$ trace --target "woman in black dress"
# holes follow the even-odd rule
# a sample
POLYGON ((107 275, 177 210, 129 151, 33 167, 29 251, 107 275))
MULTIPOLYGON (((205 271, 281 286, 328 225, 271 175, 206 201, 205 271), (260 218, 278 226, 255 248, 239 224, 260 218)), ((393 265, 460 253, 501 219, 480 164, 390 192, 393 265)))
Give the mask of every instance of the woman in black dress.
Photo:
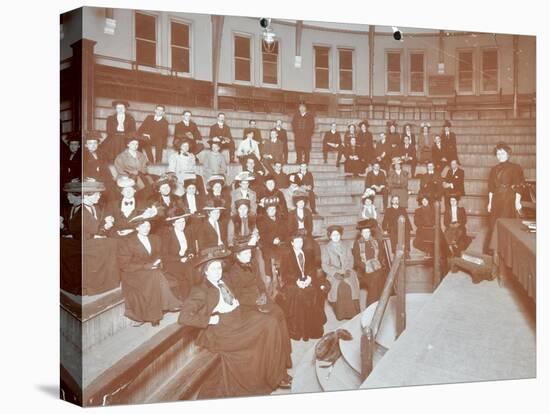
POLYGON ((246 312, 246 317, 238 299, 225 282, 223 276, 223 260, 231 254, 224 247, 214 247, 203 250, 194 263, 204 277, 201 283, 193 288, 181 311, 178 322, 183 325, 196 327, 201 329, 195 344, 220 355, 220 365, 202 383, 198 393, 198 398, 230 397, 269 394, 280 386, 286 388, 290 386, 286 369, 289 356, 289 349, 279 323, 273 313, 246 312))
POLYGON ((357 177, 365 172, 364 152, 364 148, 357 145, 356 139, 355 137, 351 137, 349 145, 345 145, 344 154, 346 160, 344 164, 345 174, 351 174, 355 177, 357 177))
POLYGON ((321 338, 324 332, 323 326, 327 320, 324 310, 324 305, 328 286, 318 279, 312 254, 304 248, 304 230, 294 232, 290 239, 290 247, 283 253, 281 263, 281 274, 284 284, 280 301, 287 317, 287 322, 290 338, 296 340, 306 340, 321 338))
POLYGON ((416 227, 416 236, 413 242, 414 247, 426 253, 428 257, 433 256, 434 246, 435 213, 434 208, 429 197, 425 194, 418 197, 419 208, 416 209, 414 215, 414 223, 416 227))

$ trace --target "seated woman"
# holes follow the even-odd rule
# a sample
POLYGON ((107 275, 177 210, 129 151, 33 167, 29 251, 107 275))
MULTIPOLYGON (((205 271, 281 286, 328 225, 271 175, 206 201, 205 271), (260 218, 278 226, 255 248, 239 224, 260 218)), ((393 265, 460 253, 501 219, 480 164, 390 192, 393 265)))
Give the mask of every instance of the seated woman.
POLYGON ((223 260, 229 256, 230 252, 224 248, 215 247, 202 250, 200 255, 194 263, 204 277, 199 285, 193 288, 180 313, 178 322, 183 325, 196 327, 201 329, 195 344, 219 355, 221 361, 216 370, 204 380, 198 392, 198 399, 269 394, 280 386, 289 387, 288 376, 286 368, 289 357, 289 349, 285 344, 286 338, 280 324, 272 314, 260 312, 246 312, 246 317, 239 300, 225 282, 223 275, 223 260))
POLYGON ((311 236, 313 229, 313 220, 311 211, 305 206, 307 199, 308 201, 309 195, 304 191, 300 189, 293 192, 292 198, 295 208, 289 212, 287 218, 288 230, 288 234, 292 234, 299 230, 304 230, 307 236, 311 236))
POLYGON ((364 149, 363 147, 359 147, 356 143, 356 137, 354 136, 350 138, 350 143, 344 147, 344 155, 346 159, 344 163, 344 169, 346 174, 351 174, 356 177, 365 172, 364 149))
POLYGON ((81 182, 77 179, 68 183, 63 187, 73 205, 63 224, 63 236, 61 240, 61 288, 70 293, 83 296, 100 294, 116 288, 120 285, 120 280, 116 254, 117 240, 106 236, 113 226, 114 218, 104 214, 103 210, 98 204, 101 194, 105 189, 104 184, 90 178, 81 182))
POLYGON ((338 320, 353 318, 356 314, 360 312, 359 299, 359 283, 356 272, 353 268, 353 258, 351 250, 341 241, 343 230, 343 226, 333 225, 328 227, 327 234, 330 240, 324 249, 322 256, 322 267, 331 285, 327 298, 329 303, 333 308, 335 315, 338 320))
POLYGON ((451 256, 460 257, 463 251, 467 249, 472 240, 467 234, 466 230, 467 216, 464 207, 459 206, 460 195, 456 194, 450 194, 449 199, 450 207, 445 209, 444 218, 445 231, 444 234, 451 256))
POLYGON ((135 135, 130 135, 126 140, 127 148, 115 157, 114 163, 118 176, 127 176, 135 180, 137 190, 148 189, 143 192, 151 193, 150 188, 154 180, 152 176, 148 174, 147 169, 148 161, 146 156, 142 152, 138 151, 139 147, 139 140, 135 135))
POLYGON ((282 255, 280 270, 284 285, 280 297, 280 301, 287 317, 287 324, 290 336, 294 340, 305 340, 321 338, 324 332, 323 326, 327 320, 324 310, 324 305, 327 287, 317 276, 314 262, 315 260, 307 249, 303 249, 305 234, 304 230, 297 230, 290 238, 290 246, 282 255))
POLYGON ((201 176, 197 174, 196 163, 196 156, 191 151, 191 147, 194 143, 189 139, 183 138, 185 139, 176 139, 174 143, 174 147, 177 151, 170 156, 167 170, 167 172, 176 174, 178 184, 180 185, 179 194, 181 193, 181 188, 186 180, 191 179, 196 180, 196 185, 197 193, 201 195, 205 195, 205 189, 203 180, 201 176))
POLYGON ((359 217, 361 219, 373 219, 378 220, 378 213, 374 201, 376 193, 373 189, 367 188, 361 198, 362 203, 360 212, 359 217))
POLYGON ((408 184, 410 175, 409 172, 402 169, 402 161, 400 157, 394 157, 392 160, 392 168, 389 173, 387 181, 389 189, 390 197, 395 195, 399 197, 400 203, 400 207, 407 208, 408 204, 408 184))
POLYGON ((179 210, 174 210, 173 215, 169 215, 164 219, 168 225, 161 235, 162 239, 162 262, 166 277, 174 294, 182 301, 186 299, 196 281, 193 276, 194 272, 192 264, 192 259, 197 255, 194 232, 192 227, 188 226, 186 222, 191 215, 188 210, 181 209, 179 210))
POLYGON ((379 300, 381 294, 385 283, 385 270, 382 265, 381 254, 379 244, 372 233, 377 226, 375 219, 366 219, 358 222, 356 228, 360 230, 360 234, 353 244, 352 252, 354 263, 354 268, 357 272, 358 277, 360 282, 360 286, 367 289, 367 300, 366 304, 367 308, 371 304, 379 300))
POLYGON ((413 242, 414 247, 426 253, 428 257, 433 256, 434 248, 435 213, 434 209, 431 203, 429 196, 425 194, 420 194, 418 200, 419 208, 416 209, 414 215, 414 223, 416 227, 416 236, 413 242))
POLYGON ((139 326, 146 322, 150 322, 152 326, 158 326, 165 312, 180 310, 181 302, 173 293, 165 274, 161 269, 161 253, 162 249, 161 240, 157 235, 150 235, 151 223, 146 219, 138 216, 132 221, 137 232, 128 237, 120 242, 118 252, 119 265, 121 270, 122 290, 125 300, 125 316, 134 321, 134 326, 139 326))

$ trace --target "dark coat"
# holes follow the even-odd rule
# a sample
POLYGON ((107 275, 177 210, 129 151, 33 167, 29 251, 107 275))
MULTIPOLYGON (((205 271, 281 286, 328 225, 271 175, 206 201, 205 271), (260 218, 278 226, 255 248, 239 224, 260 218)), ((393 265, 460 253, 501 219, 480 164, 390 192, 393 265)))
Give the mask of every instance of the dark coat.
POLYGON ((107 162, 102 155, 98 152, 95 153, 96 157, 94 157, 87 149, 83 153, 83 162, 82 166, 83 170, 83 176, 93 178, 104 183, 108 182, 113 181, 113 177, 111 173, 107 162))
POLYGON ((380 171, 378 175, 375 175, 371 170, 367 175, 365 181, 365 188, 369 188, 373 186, 374 185, 378 186, 383 185, 387 187, 387 181, 386 174, 382 171, 380 171))
POLYGON ((460 168, 457 168, 456 172, 453 173, 452 169, 449 169, 445 177, 444 182, 453 184, 453 188, 449 188, 444 192, 448 193, 457 194, 461 196, 465 195, 464 182, 464 170, 460 168))
POLYGON ((231 291, 235 295, 241 306, 252 307, 256 308, 256 301, 261 293, 266 293, 266 286, 259 272, 258 273, 252 264, 244 265, 237 261, 229 268, 229 269, 224 278, 231 291))
POLYGON ((288 231, 286 221, 278 215, 275 221, 266 216, 262 216, 258 218, 257 226, 260 234, 260 245, 262 249, 267 249, 274 248, 273 241, 275 238, 279 238, 283 242, 287 240, 288 235, 288 231))
POLYGON ((124 126, 124 131, 122 132, 117 131, 117 117, 116 113, 108 117, 106 124, 107 137, 101 146, 101 150, 109 160, 112 160, 126 148, 125 138, 136 131, 136 123, 134 117, 126 111, 125 115, 124 126))
POLYGON ((431 174, 426 173, 422 177, 420 182, 420 186, 419 195, 427 195, 433 199, 431 200, 440 200, 443 192, 442 183, 441 177, 437 173, 431 174))
MULTIPOLYGON (((287 221, 288 229, 288 234, 291 235, 298 229, 298 217, 295 209, 288 213, 287 221)), ((304 208, 304 227, 306 231, 307 235, 312 235, 313 225, 312 213, 308 208, 304 208)))
POLYGON ((292 122, 292 126, 294 134, 295 146, 301 148, 311 148, 311 138, 313 134, 315 126, 314 120, 314 116, 310 112, 306 112, 303 116, 298 112, 294 116, 292 122))
POLYGON ((209 138, 217 137, 221 137, 232 140, 233 139, 230 128, 227 124, 224 123, 222 128, 221 129, 217 123, 215 123, 210 127, 209 138))
POLYGON ((441 135, 441 140, 442 144, 445 148, 445 152, 447 155, 447 159, 449 162, 454 159, 459 161, 457 151, 457 145, 456 136, 454 132, 450 132, 448 137, 446 136, 444 130, 441 135))
POLYGON ((199 130, 197 126, 193 121, 189 121, 188 127, 182 120, 175 125, 175 130, 174 134, 176 138, 181 138, 185 137, 190 138, 196 141, 200 141, 202 138, 199 130))
POLYGON ((167 143, 169 123, 164 116, 160 121, 154 121, 154 115, 148 115, 140 126, 138 130, 139 134, 150 134, 150 141, 146 143, 154 145, 158 147, 165 148, 167 143))
MULTIPOLYGON (((203 250, 207 248, 214 247, 218 246, 218 238, 217 234, 215 230, 207 219, 203 219, 197 226, 196 238, 197 238, 199 250, 203 250)), ((223 244, 227 246, 227 228, 223 226, 221 222, 218 222, 220 230, 220 234, 223 244)))

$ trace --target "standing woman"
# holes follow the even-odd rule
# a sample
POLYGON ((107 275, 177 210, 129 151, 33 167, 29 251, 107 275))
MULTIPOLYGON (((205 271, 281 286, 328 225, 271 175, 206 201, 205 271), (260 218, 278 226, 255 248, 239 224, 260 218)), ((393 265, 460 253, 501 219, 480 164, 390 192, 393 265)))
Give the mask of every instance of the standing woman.
POLYGON ((158 326, 165 312, 180 310, 181 302, 174 294, 164 273, 161 269, 161 261, 162 250, 160 236, 150 235, 151 224, 147 219, 140 218, 133 220, 136 233, 121 241, 118 248, 119 264, 121 270, 122 290, 125 300, 125 316, 134 321, 134 326, 139 326, 149 321, 152 326, 158 326))
POLYGON ((130 106, 128 102, 123 100, 114 100, 112 105, 116 112, 108 117, 106 127, 107 137, 102 146, 102 150, 108 161, 112 162, 118 154, 125 150, 125 140, 130 134, 134 134, 136 131, 136 124, 135 120, 131 114, 127 113, 127 108, 130 106))
POLYGON ((358 222, 356 229, 360 230, 360 234, 353 244, 352 253, 354 261, 354 268, 357 272, 361 287, 367 288, 367 300, 366 304, 367 308, 371 304, 379 300, 381 294, 384 286, 385 280, 384 270, 380 258, 380 249, 378 241, 375 238, 373 233, 378 225, 375 219, 366 219, 358 222))
POLYGON ((490 253, 490 242, 497 218, 514 218, 521 214, 521 189, 524 184, 524 175, 523 170, 520 165, 510 162, 509 159, 512 152, 510 146, 500 141, 495 147, 494 153, 499 163, 491 169, 489 176, 488 189, 488 203, 487 210, 490 215, 489 228, 484 246, 484 252, 490 253))
POLYGON ((430 123, 426 122, 422 122, 420 126, 421 126, 421 133, 418 139, 418 163, 425 163, 431 160, 432 154, 432 146, 433 140, 429 132, 431 127, 430 123))
POLYGON ((388 175, 388 184, 390 196, 398 195, 400 202, 400 207, 407 208, 408 204, 408 189, 409 175, 408 171, 403 170, 401 164, 401 157, 394 157, 392 160, 392 168, 388 175))
POLYGON ((419 207, 415 210, 414 217, 414 223, 416 227, 416 236, 413 242, 414 247, 426 253, 427 257, 433 257, 434 247, 435 213, 434 208, 428 195, 424 194, 418 197, 418 201, 419 207))
POLYGON ((321 338, 324 332, 323 326, 327 319, 324 310, 324 301, 326 286, 320 283, 315 270, 314 259, 309 251, 304 248, 304 230, 298 230, 290 238, 290 246, 282 256, 281 265, 281 273, 284 285, 282 294, 289 333, 291 339, 307 341, 311 339, 321 338))
POLYGON ((240 301, 225 282, 223 272, 223 260, 231 254, 227 249, 215 247, 203 250, 194 263, 203 277, 201 283, 193 288, 181 311, 178 322, 183 325, 197 327, 200 331, 195 343, 220 356, 220 364, 200 385, 197 399, 269 394, 279 387, 290 388, 290 379, 286 370, 287 363, 290 357, 289 352, 288 341, 275 314, 259 312, 243 312, 240 301))
POLYGON ((328 227, 327 234, 329 238, 329 242, 325 247, 322 256, 322 269, 326 274, 327 278, 331 285, 327 298, 329 303, 333 308, 337 320, 350 319, 360 312, 359 299, 359 283, 356 272, 353 268, 353 256, 351 251, 341 240, 343 233, 343 226, 333 225, 328 227))
POLYGON ((359 131, 357 135, 357 145, 364 149, 364 155, 366 163, 369 165, 374 157, 373 138, 372 132, 368 131, 369 125, 368 120, 364 120, 359 123, 358 128, 359 126, 359 131))
POLYGON ((351 174, 355 177, 359 177, 359 174, 363 174, 365 170, 364 153, 363 154, 364 148, 360 147, 356 144, 356 138, 354 135, 350 140, 349 144, 345 145, 344 154, 346 160, 344 164, 345 174, 351 174))

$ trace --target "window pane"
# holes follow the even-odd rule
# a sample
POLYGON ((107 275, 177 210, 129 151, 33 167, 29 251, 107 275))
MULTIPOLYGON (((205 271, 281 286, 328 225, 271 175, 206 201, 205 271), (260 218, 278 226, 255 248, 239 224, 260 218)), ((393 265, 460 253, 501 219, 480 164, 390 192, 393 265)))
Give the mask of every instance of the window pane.
POLYGON ((171 41, 172 45, 187 47, 189 47, 189 27, 187 24, 172 22, 171 25, 171 41))
POLYGON ((189 50, 184 48, 172 47, 172 69, 173 69, 179 72, 183 72, 188 73, 190 72, 189 65, 189 50))
POLYGON ((353 66, 352 50, 339 50, 339 55, 340 69, 347 69, 352 70, 353 66))
POLYGON ((135 25, 136 27, 135 32, 137 38, 146 39, 155 41, 156 39, 155 21, 156 21, 155 17, 139 13, 135 13, 135 25))
POLYGON ((473 71, 473 56, 472 52, 460 52, 459 55, 459 71, 473 71))
POLYGON ((328 89, 329 87, 329 71, 326 69, 316 69, 315 85, 317 89, 328 89))
POLYGON ((387 65, 388 71, 400 72, 399 71, 401 70, 400 53, 388 53, 387 57, 388 61, 388 67, 387 65))
POLYGON ((245 37, 235 36, 235 57, 251 58, 250 57, 250 39, 245 37))
POLYGON ((156 64, 156 44, 151 42, 141 40, 137 39, 136 42, 136 60, 138 64, 142 65, 155 66, 156 64))
POLYGON ((498 75, 497 70, 485 70, 483 73, 483 90, 486 91, 497 91, 498 89, 498 75))
POLYGON ((471 92, 473 89, 473 72, 459 72, 459 90, 464 92, 465 91, 471 92))
POLYGON ((411 76, 411 92, 424 92, 424 73, 420 73, 416 72, 418 73, 412 73, 411 76))
POLYGON ((401 90, 401 76, 400 72, 388 72, 388 92, 400 92, 401 90))
POLYGON ((410 55, 410 68, 411 72, 424 72, 424 57, 422 53, 415 53, 410 55))
POLYGON ((329 48, 323 47, 315 47, 315 64, 316 68, 328 68, 329 66, 329 48))
POLYGON ((250 81, 250 60, 246 59, 235 59, 235 79, 237 80, 246 81, 250 81))
POLYGON ((277 84, 277 64, 269 63, 264 61, 263 70, 263 82, 269 84, 277 84))
POLYGON ((495 50, 486 50, 484 51, 483 52, 483 70, 492 70, 497 69, 498 63, 498 58, 497 51, 495 50))
POLYGON ((352 90, 353 88, 353 72, 351 71, 340 71, 340 90, 352 90))

